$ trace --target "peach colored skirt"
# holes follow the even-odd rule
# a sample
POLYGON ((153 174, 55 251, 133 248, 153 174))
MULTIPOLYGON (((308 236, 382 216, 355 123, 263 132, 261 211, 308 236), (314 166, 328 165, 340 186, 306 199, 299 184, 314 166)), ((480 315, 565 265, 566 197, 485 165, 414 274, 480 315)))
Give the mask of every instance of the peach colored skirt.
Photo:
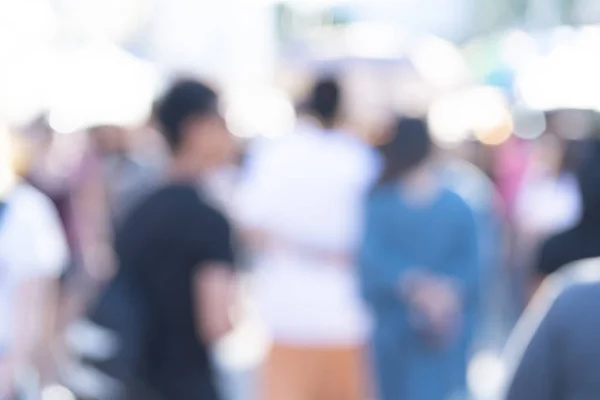
POLYGON ((294 347, 286 345, 274 344, 263 370, 262 381, 262 393, 261 400, 363 400, 367 399, 366 368, 364 349, 360 346, 343 348, 294 347))

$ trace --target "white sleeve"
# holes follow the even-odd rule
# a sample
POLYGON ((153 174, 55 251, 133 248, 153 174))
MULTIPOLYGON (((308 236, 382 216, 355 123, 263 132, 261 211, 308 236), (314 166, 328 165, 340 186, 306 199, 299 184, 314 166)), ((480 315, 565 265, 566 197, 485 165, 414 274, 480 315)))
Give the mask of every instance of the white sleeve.
POLYGON ((65 235, 57 211, 49 199, 41 194, 37 193, 26 203, 29 205, 24 222, 27 222, 27 238, 28 250, 23 258, 22 273, 27 277, 54 276, 58 277, 63 271, 67 265, 69 255, 65 235))

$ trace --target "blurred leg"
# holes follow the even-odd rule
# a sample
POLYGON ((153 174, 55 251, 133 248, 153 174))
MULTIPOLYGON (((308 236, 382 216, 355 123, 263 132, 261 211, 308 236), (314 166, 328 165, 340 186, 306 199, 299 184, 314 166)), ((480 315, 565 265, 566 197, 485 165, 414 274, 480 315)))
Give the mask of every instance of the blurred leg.
POLYGON ((261 400, 311 400, 316 399, 316 389, 318 385, 319 360, 318 351, 308 348, 296 347, 274 344, 263 370, 261 400))
POLYGON ((324 350, 323 362, 320 368, 321 373, 320 400, 363 400, 368 399, 366 362, 364 352, 361 347, 350 347, 324 350))

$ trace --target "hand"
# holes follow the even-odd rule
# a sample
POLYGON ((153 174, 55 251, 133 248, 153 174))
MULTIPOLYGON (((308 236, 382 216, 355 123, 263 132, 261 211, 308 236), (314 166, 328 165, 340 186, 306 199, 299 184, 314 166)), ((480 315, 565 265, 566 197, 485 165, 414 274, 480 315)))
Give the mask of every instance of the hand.
POLYGON ((456 335, 459 329, 461 322, 461 312, 462 304, 457 287, 450 280, 432 276, 425 280, 421 281, 419 285, 414 291, 411 301, 412 308, 423 317, 424 321, 422 329, 437 342, 441 341, 446 343, 456 335))
POLYGON ((426 270, 421 268, 414 268, 404 273, 399 282, 399 295, 401 299, 410 303, 414 303, 422 290, 423 290, 434 277, 433 275, 426 270))
POLYGON ((435 280, 431 285, 428 295, 430 300, 425 303, 425 310, 434 327, 442 331, 447 331, 453 329, 459 317, 461 308, 460 300, 456 288, 449 282, 445 280, 435 280))

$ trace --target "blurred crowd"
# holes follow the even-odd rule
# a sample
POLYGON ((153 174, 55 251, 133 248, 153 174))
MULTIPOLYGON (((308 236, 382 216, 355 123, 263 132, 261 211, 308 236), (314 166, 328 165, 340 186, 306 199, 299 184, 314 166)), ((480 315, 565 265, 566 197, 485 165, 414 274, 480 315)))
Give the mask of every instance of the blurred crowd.
MULTIPOLYGON (((274 400, 309 400, 594 399, 599 391, 600 358, 596 344, 600 326, 594 307, 600 300, 600 267, 594 258, 600 256, 600 148, 594 139, 569 139, 563 131, 580 128, 564 123, 565 109, 545 113, 545 131, 536 141, 512 137, 493 148, 472 140, 449 148, 437 145, 425 115, 400 115, 380 120, 368 134, 350 124, 345 106, 352 99, 340 79, 320 75, 298 103, 294 132, 277 138, 245 140, 231 136, 217 90, 195 79, 174 80, 157 99, 148 120, 135 126, 99 123, 69 134, 57 133, 46 114, 22 126, 0 128, 0 399, 156 400, 220 399, 227 390, 214 349, 235 336, 250 318, 259 322, 266 344, 237 334, 238 347, 266 347, 243 399, 274 400)), ((593 127, 577 137, 593 137, 593 127)))

